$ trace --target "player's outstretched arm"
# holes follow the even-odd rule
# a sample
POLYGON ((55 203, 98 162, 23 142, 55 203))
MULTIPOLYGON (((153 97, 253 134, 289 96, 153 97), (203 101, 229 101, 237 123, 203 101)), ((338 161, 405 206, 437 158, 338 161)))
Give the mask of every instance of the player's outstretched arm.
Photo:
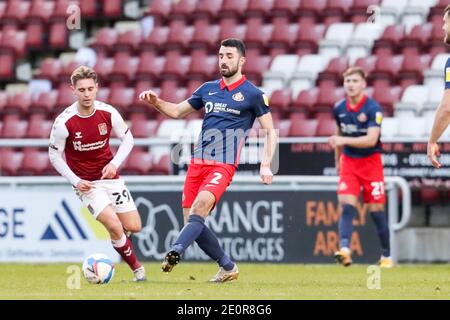
POLYGON ((139 96, 139 99, 148 103, 152 105, 159 111, 165 115, 171 118, 176 119, 180 119, 195 111, 195 109, 189 104, 187 100, 183 101, 180 103, 176 104, 168 102, 159 98, 155 92, 151 90, 147 90, 142 92, 139 96))
POLYGON ((273 174, 271 168, 272 159, 278 144, 278 135, 274 127, 271 113, 269 112, 258 118, 262 128, 266 131, 266 138, 264 147, 263 158, 261 162, 260 170, 260 174, 263 184, 272 184, 273 174))
POLYGON ((329 138, 329 144, 334 148, 345 146, 350 146, 356 148, 369 148, 373 147, 377 144, 379 136, 381 131, 379 127, 374 126, 367 129, 367 134, 363 136, 357 137, 352 137, 340 136, 334 135, 329 138))
POLYGON ((450 123, 450 90, 446 89, 444 93, 442 100, 437 109, 431 133, 428 141, 427 152, 429 158, 432 164, 436 168, 440 168, 441 166, 440 162, 437 160, 440 155, 439 147, 437 142, 447 128, 450 123))

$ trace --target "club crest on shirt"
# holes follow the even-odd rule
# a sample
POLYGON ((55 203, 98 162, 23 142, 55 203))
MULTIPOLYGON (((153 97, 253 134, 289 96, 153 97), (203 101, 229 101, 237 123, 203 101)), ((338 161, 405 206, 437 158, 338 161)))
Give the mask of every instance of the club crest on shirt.
POLYGON ((244 101, 244 97, 241 92, 239 92, 235 94, 232 97, 232 99, 239 102, 244 101))
POLYGON ((368 119, 366 114, 364 113, 360 113, 357 117, 358 121, 362 122, 366 122, 367 120, 368 119))
POLYGON ((108 131, 107 132, 107 127, 106 123, 102 123, 98 125, 98 127, 100 135, 106 135, 108 131))

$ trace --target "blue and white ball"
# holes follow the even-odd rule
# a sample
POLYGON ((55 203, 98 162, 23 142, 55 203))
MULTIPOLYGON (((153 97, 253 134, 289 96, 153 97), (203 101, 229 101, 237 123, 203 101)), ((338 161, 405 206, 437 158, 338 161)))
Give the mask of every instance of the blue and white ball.
POLYGON ((95 284, 105 284, 111 281, 114 275, 115 267, 111 259, 107 256, 103 254, 96 253, 89 256, 84 260, 82 268, 85 279, 90 283, 95 284))

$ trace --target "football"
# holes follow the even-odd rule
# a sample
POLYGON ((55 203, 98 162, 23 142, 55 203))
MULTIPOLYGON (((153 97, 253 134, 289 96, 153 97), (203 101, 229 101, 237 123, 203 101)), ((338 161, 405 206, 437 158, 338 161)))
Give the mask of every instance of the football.
POLYGON ((105 284, 109 283, 112 279, 114 274, 115 267, 111 259, 107 256, 103 254, 97 253, 89 256, 85 259, 82 266, 83 274, 85 278, 89 283, 94 284, 105 284))

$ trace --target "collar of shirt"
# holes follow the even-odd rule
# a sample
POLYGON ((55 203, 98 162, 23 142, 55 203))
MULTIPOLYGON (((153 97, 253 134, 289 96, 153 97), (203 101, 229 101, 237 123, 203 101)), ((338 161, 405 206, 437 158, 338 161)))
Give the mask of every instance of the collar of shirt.
POLYGON ((347 111, 355 112, 359 112, 359 111, 366 102, 368 97, 365 95, 363 95, 363 96, 359 102, 354 106, 352 107, 350 104, 350 99, 348 96, 346 99, 346 105, 347 111))
POLYGON ((240 79, 231 84, 228 85, 224 82, 223 77, 220 81, 220 89, 222 90, 225 88, 227 88, 230 92, 238 87, 246 81, 246 77, 244 74, 240 79))

